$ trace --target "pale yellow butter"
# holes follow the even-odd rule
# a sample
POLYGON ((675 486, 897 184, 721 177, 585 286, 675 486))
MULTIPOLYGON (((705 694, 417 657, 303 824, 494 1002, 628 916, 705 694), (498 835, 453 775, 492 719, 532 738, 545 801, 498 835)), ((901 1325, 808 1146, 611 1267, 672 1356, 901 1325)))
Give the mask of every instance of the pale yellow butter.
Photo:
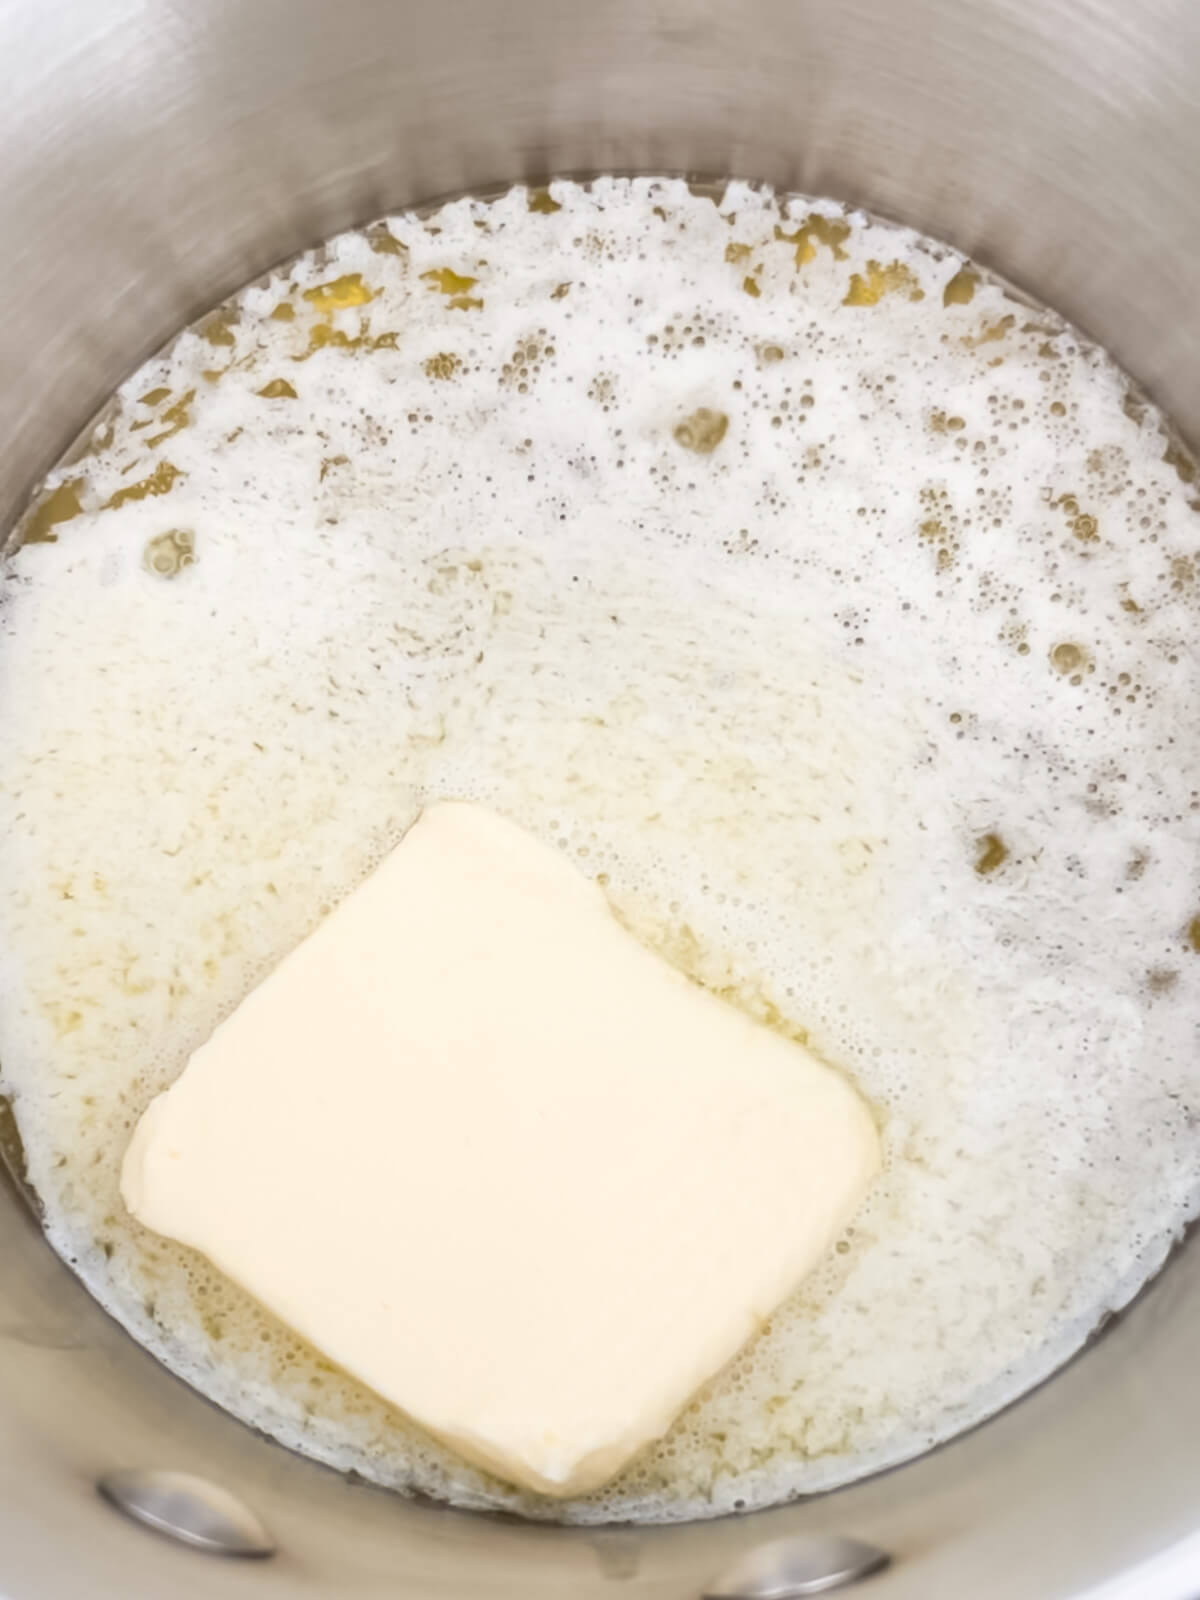
POLYGON ((810 1055, 690 983, 618 926, 602 894, 557 852, 485 808, 455 802, 430 807, 378 870, 243 1002, 142 1117, 123 1163, 125 1202, 148 1227, 197 1248, 310 1342, 471 1461, 547 1495, 576 1495, 601 1485, 666 1429, 698 1387, 719 1370, 832 1244, 879 1166, 879 1143, 867 1109, 845 1081, 810 1055))

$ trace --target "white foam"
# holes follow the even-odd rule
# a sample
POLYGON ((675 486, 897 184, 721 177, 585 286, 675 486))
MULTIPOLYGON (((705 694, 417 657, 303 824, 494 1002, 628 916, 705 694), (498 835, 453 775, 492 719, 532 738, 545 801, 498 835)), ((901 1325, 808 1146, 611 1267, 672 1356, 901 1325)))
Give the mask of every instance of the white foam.
POLYGON ((85 509, 10 564, 0 621, 0 1057, 53 1243, 141 1341, 221 1404, 297 1448, 392 1485, 543 1517, 565 1513, 473 1473, 316 1358, 197 1259, 134 1228, 116 1197, 118 1164, 131 1122, 216 1022, 376 861, 430 796, 477 796, 573 852, 635 929, 697 977, 843 1064, 881 1110, 889 1170, 851 1236, 736 1366, 693 1405, 667 1440, 601 1495, 565 1508, 574 1521, 702 1516, 829 1486, 906 1457, 985 1415, 1057 1366, 1157 1265, 1197 1202, 1195 1029, 1200 962, 1191 942, 1197 821, 1188 747, 1195 695, 1197 513, 1158 417, 1131 398, 1121 373, 1056 319, 981 281, 964 304, 960 259, 902 229, 734 185, 718 206, 673 181, 553 185, 558 211, 531 210, 525 190, 412 218, 339 239, 238 298, 235 316, 187 334, 124 386, 92 454, 56 472, 85 509), (175 529, 191 535, 195 561, 167 578, 145 570, 146 545, 175 529), (684 448, 674 431, 701 407, 729 421, 710 454, 684 448), (162 492, 103 506, 156 471, 162 492))

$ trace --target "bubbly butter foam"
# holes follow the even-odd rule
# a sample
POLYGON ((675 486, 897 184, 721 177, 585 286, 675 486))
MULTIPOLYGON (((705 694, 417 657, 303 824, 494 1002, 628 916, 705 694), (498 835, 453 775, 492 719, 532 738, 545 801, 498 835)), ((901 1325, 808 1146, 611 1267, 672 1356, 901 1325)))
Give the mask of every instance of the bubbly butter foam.
POLYGON ((1108 357, 941 246, 861 214, 734 185, 716 198, 644 178, 467 200, 342 236, 244 292, 135 374, 75 455, 49 477, 0 584, 0 1066, 52 1244, 141 1343, 232 1413, 312 1456, 398 1488, 544 1518, 672 1520, 770 1504, 905 1459, 987 1415, 1054 1369, 1159 1266, 1200 1199, 1197 659, 1200 521, 1193 463, 1108 357), (622 920, 696 979, 843 1067, 878 1109, 887 1170, 828 1262, 659 1443, 604 1491, 562 1507, 471 1470, 309 1350, 196 1256, 135 1226, 116 1192, 120 1161, 135 1120, 223 1016, 394 845, 426 800, 482 800, 560 847, 604 887, 622 920))

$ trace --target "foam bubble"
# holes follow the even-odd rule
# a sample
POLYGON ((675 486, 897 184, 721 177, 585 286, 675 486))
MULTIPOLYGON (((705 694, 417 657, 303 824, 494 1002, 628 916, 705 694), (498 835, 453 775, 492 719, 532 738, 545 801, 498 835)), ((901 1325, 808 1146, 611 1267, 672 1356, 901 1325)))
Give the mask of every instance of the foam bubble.
POLYGON ((451 205, 340 237, 240 295, 129 380, 76 459, 52 473, 6 575, 0 622, 0 1058, 53 1244, 139 1340, 216 1401, 290 1445, 396 1487, 547 1517, 666 1520, 767 1504, 903 1459, 986 1415, 1046 1374, 1143 1283, 1196 1208, 1197 795, 1189 764, 1200 544, 1193 466, 1158 416, 1098 350, 937 245, 854 212, 732 185, 716 203, 675 181, 606 180, 451 205), (848 1070, 879 1110, 888 1170, 835 1253, 662 1442, 602 1493, 563 1508, 472 1472, 306 1348, 198 1258, 135 1227, 118 1201, 118 1164, 135 1117, 222 1017, 395 843, 427 798, 485 800, 559 846, 605 886, 620 917, 693 976, 848 1070))

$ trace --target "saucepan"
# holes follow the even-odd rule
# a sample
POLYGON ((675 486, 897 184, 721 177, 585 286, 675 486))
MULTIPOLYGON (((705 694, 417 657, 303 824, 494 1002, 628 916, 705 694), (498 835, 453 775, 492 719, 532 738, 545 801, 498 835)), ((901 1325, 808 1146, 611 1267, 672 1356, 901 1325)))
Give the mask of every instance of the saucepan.
MULTIPOLYGON (((34 482, 113 387, 175 329, 272 264, 358 221, 445 195, 549 176, 614 171, 746 176, 789 189, 844 198, 943 238, 1063 312, 1103 344, 1199 443, 1200 9, 1176 0, 714 0, 241 0, 8 0, 0 9, 0 543, 34 482)), ((1200 1529, 1200 1385, 1194 1355, 1200 1315, 1200 1255, 1185 1244, 1150 1289, 1055 1379, 974 1433, 882 1477, 757 1516, 660 1529, 535 1527, 403 1501, 299 1459, 227 1418, 161 1369, 106 1318, 45 1244, 15 1185, 0 1192, 0 1589, 13 1600, 147 1596, 344 1597, 697 1600, 749 1556, 745 1595, 784 1595, 769 1546, 801 1538, 865 1540, 892 1560, 863 1586, 881 1600, 1066 1600, 1200 1529), (155 1534, 113 1508, 112 1497, 172 1530, 155 1534), (228 1546, 269 1560, 217 1559, 228 1546)))

